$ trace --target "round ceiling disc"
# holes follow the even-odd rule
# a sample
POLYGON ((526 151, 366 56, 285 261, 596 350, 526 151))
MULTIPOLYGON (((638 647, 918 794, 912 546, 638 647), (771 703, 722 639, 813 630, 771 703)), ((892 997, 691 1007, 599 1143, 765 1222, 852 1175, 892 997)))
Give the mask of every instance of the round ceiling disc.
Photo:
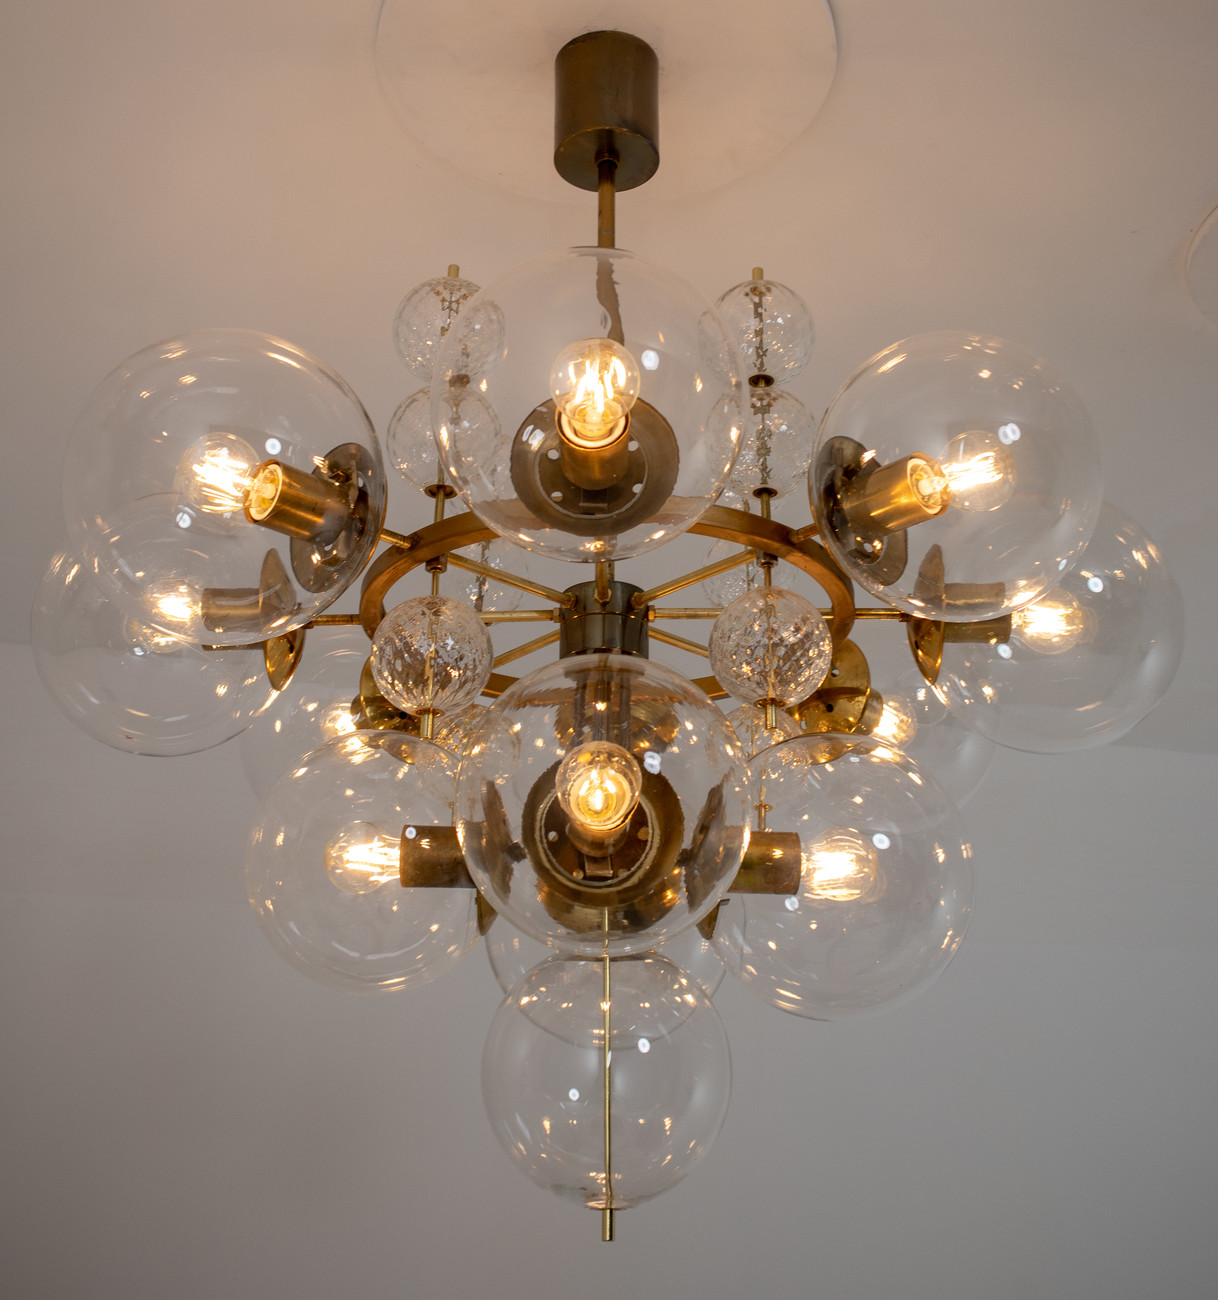
POLYGON ((682 198, 711 190, 744 176, 788 146, 807 129, 830 91, 838 50, 827 0, 794 5, 788 0, 753 0, 744 19, 738 0, 703 0, 694 10, 676 11, 650 0, 542 0, 449 0, 443 5, 418 5, 415 0, 383 0, 376 38, 376 67, 382 88, 405 131, 439 159, 511 193, 554 201, 584 203, 587 195, 563 182, 554 169, 554 56, 565 43, 583 32, 612 28, 637 35, 656 50, 660 69, 660 169, 647 188, 655 200, 682 198))
POLYGON ((1218 323, 1218 208, 1214 208, 1204 221, 1195 235, 1188 254, 1186 276, 1190 292, 1198 308, 1213 321, 1218 323))

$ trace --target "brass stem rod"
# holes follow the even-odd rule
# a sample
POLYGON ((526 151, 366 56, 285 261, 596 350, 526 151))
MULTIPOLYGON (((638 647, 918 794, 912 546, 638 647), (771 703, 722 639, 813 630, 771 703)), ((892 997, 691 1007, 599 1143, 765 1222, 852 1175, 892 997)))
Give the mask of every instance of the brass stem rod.
POLYGON ((555 630, 546 633, 539 637, 500 654, 493 660, 492 667, 497 668, 557 642, 560 634, 555 630))
POLYGON ((755 551, 750 548, 730 555, 721 560, 675 578, 649 590, 636 594, 632 599, 633 608, 639 609, 669 594, 752 561, 755 557, 755 551))
POLYGON ((320 614, 313 617, 308 625, 312 627, 323 626, 352 626, 360 624, 361 620, 359 613, 349 614, 320 614))
POLYGON ((412 535, 406 535, 386 527, 382 527, 379 536, 380 540, 404 550, 411 550, 416 544, 416 537, 412 535))
POLYGON ((716 619, 722 611, 722 607, 673 607, 652 607, 652 619, 716 619))
POLYGON ((649 638, 685 650, 705 658, 709 658, 709 651, 707 647, 684 637, 652 627, 649 631, 649 638))
POLYGON ((598 159, 598 171, 597 246, 601 248, 614 248, 616 239, 615 218, 616 177, 617 163, 616 158, 611 156, 598 159))
POLYGON ((490 624, 545 621, 550 622, 556 621, 556 611, 549 609, 539 609, 537 610, 498 611, 483 611, 478 615, 484 623, 490 624))
POLYGON ((816 537, 820 535, 820 531, 816 523, 814 522, 790 532, 789 539, 792 544, 798 544, 816 537))
POLYGON ((609 946, 609 915, 607 907, 603 912, 602 1003, 603 1122, 604 1168, 604 1204, 602 1210, 602 1241, 614 1241, 614 1220, 612 1170, 612 1110, 611 1105, 612 1083, 611 1024, 611 984, 609 946))
POLYGON ((856 620, 877 620, 908 621, 912 617, 903 611, 889 608, 856 608, 854 616, 856 620))
POLYGON ((595 567, 595 598, 598 604, 603 606, 608 604, 611 598, 611 584, 614 579, 614 566, 611 560, 597 560, 595 567))
POLYGON ((493 579, 564 607, 573 607, 576 598, 555 589, 458 554, 450 551, 447 558, 450 564, 460 569, 493 579))

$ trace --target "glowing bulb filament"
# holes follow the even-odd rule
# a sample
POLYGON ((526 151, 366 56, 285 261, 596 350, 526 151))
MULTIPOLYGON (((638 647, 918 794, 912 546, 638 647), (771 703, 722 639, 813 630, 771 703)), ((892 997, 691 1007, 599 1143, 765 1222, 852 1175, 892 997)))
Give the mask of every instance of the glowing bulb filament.
POLYGON ((556 775, 556 794, 561 807, 580 829, 591 832, 609 832, 621 827, 629 818, 637 805, 642 785, 642 776, 638 763, 624 748, 608 742, 589 742, 568 753, 556 775))
POLYGON ((803 892, 812 899, 837 902, 858 900, 875 888, 878 872, 878 857, 871 843, 858 833, 848 829, 835 829, 819 837, 802 851, 803 892))
POLYGON ((387 883, 400 881, 401 839, 387 834, 371 823, 354 822, 342 829, 326 846, 324 854, 325 868, 331 880, 339 889, 352 894, 365 894, 387 883))
POLYGON ((946 482, 951 505, 962 510, 979 513, 997 509, 1011 498, 1016 485, 1012 454, 997 435, 984 431, 971 431, 957 436, 948 443, 940 463, 941 470, 946 482))
POLYGON ((243 439, 233 434, 214 432, 192 445, 184 459, 179 477, 179 491, 183 504, 208 514, 221 515, 242 510, 252 482, 252 471, 259 460, 252 447, 243 439))
POLYGON ((626 430, 629 412, 639 394, 641 379, 637 363, 625 348, 609 339, 587 339, 565 348, 556 360, 550 374, 551 391, 559 416, 559 430, 575 446, 590 448, 601 447, 616 441, 626 430))
POLYGON ((1071 594, 1058 587, 1039 600, 1015 612, 1012 617, 1012 632, 1030 648, 1040 653, 1051 654, 1062 653, 1082 643, 1087 636, 1089 625, 1087 613, 1071 594))

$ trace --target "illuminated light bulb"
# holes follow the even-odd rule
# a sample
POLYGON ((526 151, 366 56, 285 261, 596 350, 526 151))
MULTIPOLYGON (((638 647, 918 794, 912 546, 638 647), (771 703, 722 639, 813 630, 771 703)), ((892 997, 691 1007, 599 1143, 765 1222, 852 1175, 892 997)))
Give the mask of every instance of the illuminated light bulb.
POLYGON ((880 717, 871 730, 871 735, 893 746, 901 747, 916 735, 918 727, 913 704, 901 695, 884 694, 883 707, 880 717))
POLYGON ((592 449, 608 446, 625 433, 630 410, 639 394, 642 379, 637 362, 625 348, 609 339, 584 339, 564 349, 554 362, 550 376, 550 388, 559 416, 559 431, 573 446, 592 449))
POLYGON ((335 703, 326 709, 317 725, 324 740, 330 740, 340 736, 348 735, 358 729, 349 703, 335 703))
POLYGON ((400 882, 401 838, 389 835, 372 823, 359 821, 349 824, 327 843, 324 852, 326 871, 334 885, 348 894, 365 895, 389 882, 400 882))
POLYGON ((810 899, 839 902, 855 901, 867 895, 875 885, 878 872, 878 857, 872 844, 855 830, 836 828, 818 837, 802 850, 803 893, 810 899))
POLYGON ((1055 588, 1039 600, 1016 611, 1012 616, 1012 633, 1030 649, 1042 654, 1059 654, 1074 648, 1084 642, 1088 635, 1090 623, 1087 612, 1073 595, 1061 588, 1055 588))
POLYGON ((582 829, 594 832, 610 832, 627 822, 637 805, 642 785, 642 774, 637 761, 623 748, 610 742, 594 741, 581 745, 569 753, 560 765, 555 780, 558 802, 569 818, 582 829))
POLYGON ((980 513, 995 510, 1010 500, 1015 488, 1015 476, 1012 456, 999 434, 979 430, 966 432, 954 438, 948 443, 939 465, 947 484, 950 504, 965 511, 980 513))
POLYGON ((251 472, 261 459, 244 439, 231 433, 213 432, 193 443, 183 459, 178 487, 182 504, 208 514, 222 515, 242 510, 252 483, 251 472))
POLYGON ((201 618, 201 599, 199 594, 190 584, 169 582, 151 586, 146 593, 145 602, 151 617, 159 625, 180 628, 184 635, 201 618))

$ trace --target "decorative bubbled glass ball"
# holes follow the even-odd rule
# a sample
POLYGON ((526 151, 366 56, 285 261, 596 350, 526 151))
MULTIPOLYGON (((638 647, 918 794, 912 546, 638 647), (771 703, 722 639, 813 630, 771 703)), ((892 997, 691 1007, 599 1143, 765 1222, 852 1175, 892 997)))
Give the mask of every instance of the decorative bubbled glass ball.
POLYGON ((732 697, 749 706, 768 701, 781 706, 798 703, 819 688, 831 666, 832 644, 828 626, 817 608, 805 598, 780 587, 760 587, 736 597, 715 619, 709 640, 709 663, 718 682, 732 697))
POLYGON ((567 951, 598 956, 606 940, 614 955, 649 950, 704 917, 735 877, 742 857, 749 811, 746 772, 737 739, 707 695, 673 670, 650 660, 614 655, 586 655, 549 664, 510 686, 488 709, 468 741, 461 760, 455 820, 470 873, 493 909, 534 939, 567 951), (595 760, 571 764, 572 756, 595 760))
POLYGON ((813 320, 806 304, 793 290, 771 279, 760 277, 736 285, 721 296, 716 305, 727 326, 741 368, 747 379, 759 374, 769 375, 776 383, 788 382, 802 370, 811 356, 814 342, 813 320))
POLYGON ((299 760, 271 789, 252 828, 245 857, 249 900, 263 932, 280 955, 310 977, 348 992, 391 991, 430 982, 458 961, 478 939, 475 890, 453 884, 402 885, 403 843, 417 837, 418 828, 451 827, 453 758, 434 744, 397 732, 356 732, 331 741, 299 760))
POLYGON ((808 482, 812 508, 826 545, 850 577, 881 600, 913 614, 947 621, 972 621, 996 616, 1030 603, 1050 590, 1088 541, 1101 504, 1102 482, 1091 424, 1079 398, 1044 361, 1001 339, 973 334, 944 332, 915 336, 893 345, 861 366, 838 391, 822 419, 808 482))
POLYGON ((800 724, 791 715, 780 709, 776 711, 772 726, 767 725, 766 712, 763 706, 741 704, 727 714, 727 721, 739 739, 745 755, 750 758, 762 750, 800 734, 800 724))
POLYGON ((755 801, 767 807, 765 831, 753 831, 750 853, 768 850, 774 863, 799 862, 778 893, 732 894, 717 915, 713 942, 728 971, 769 1004, 801 1017, 832 1020, 894 1005, 915 995, 944 969, 960 945, 970 913, 973 884, 971 849, 962 841, 955 807, 937 785, 900 753, 869 737, 827 734, 797 738, 763 751, 750 765, 755 801))
POLYGON ((31 639, 35 663, 43 683, 71 722, 102 743, 127 752, 164 757, 194 753, 217 745, 245 730, 275 698, 260 648, 234 647, 211 651, 185 643, 131 618, 103 595, 86 565, 63 551, 54 557, 40 585, 32 614, 31 639))
POLYGON ((727 1038, 718 1014, 702 989, 665 958, 651 954, 611 962, 609 1046, 612 1060, 610 1094, 612 1186, 607 1195, 605 1165, 603 966, 597 961, 554 957, 529 973, 503 1001, 491 1025, 484 1050, 482 1077, 485 1108, 495 1135, 515 1164, 537 1184, 589 1208, 628 1209, 676 1184, 707 1151, 720 1130, 730 1097, 730 1058, 727 1038))
POLYGON ((619 249, 575 248, 533 259, 486 286, 457 318, 440 347, 432 389, 432 425, 449 473, 469 508, 504 537, 527 549, 574 561, 630 557, 665 542, 693 524, 727 482, 741 437, 741 386, 738 370, 729 359, 727 377, 711 374, 713 351, 728 349, 721 323, 688 286, 664 269, 619 249), (489 312, 500 326, 495 348, 488 348, 482 325, 489 312))
POLYGON ((1184 617, 1182 597, 1155 543, 1136 522, 1106 502, 1085 553, 1043 598, 1014 612, 1008 623, 995 623, 984 640, 945 643, 933 688, 954 716, 982 736, 1006 747, 1033 752, 1065 752, 1110 742, 1125 734, 1159 702, 1172 681, 1182 650, 1184 617))
POLYGON ((359 573, 377 541, 385 507, 386 483, 378 441, 361 403, 342 379, 319 359, 281 340, 251 330, 217 329, 185 334, 146 349, 124 362, 96 388, 72 435, 64 475, 65 513, 74 548, 92 565, 104 594, 136 620, 196 644, 246 645, 302 626, 332 603, 359 573))
POLYGON ((445 714, 455 713, 476 701, 490 673, 494 650, 486 626, 468 605, 451 597, 425 595, 408 599, 391 610, 382 621, 374 637, 371 658, 373 676, 380 691, 399 708, 413 713, 429 710, 445 714))

